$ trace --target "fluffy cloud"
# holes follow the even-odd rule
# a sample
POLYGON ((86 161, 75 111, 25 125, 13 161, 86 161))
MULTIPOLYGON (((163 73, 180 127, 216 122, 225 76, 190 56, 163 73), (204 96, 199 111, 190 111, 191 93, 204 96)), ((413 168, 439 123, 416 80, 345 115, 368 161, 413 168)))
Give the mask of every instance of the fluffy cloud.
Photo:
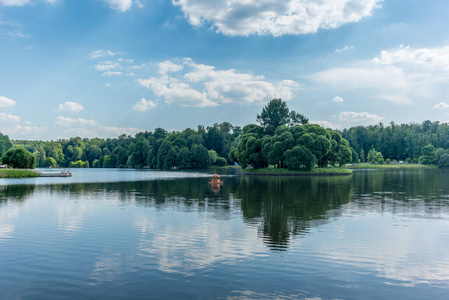
POLYGON ((3 96, 0 96, 0 108, 4 108, 12 106, 16 104, 16 101, 15 101, 3 96))
POLYGON ((381 51, 381 55, 373 59, 373 63, 384 65, 407 65, 422 66, 426 68, 435 68, 445 70, 449 70, 449 46, 438 48, 429 48, 413 49, 408 46, 401 46, 397 49, 381 51))
POLYGON ((347 45, 342 48, 338 49, 337 50, 336 48, 335 53, 339 54, 350 50, 354 49, 354 46, 350 45, 352 46, 347 46, 347 45))
POLYGON ((280 0, 276 1, 268 0, 248 0, 244 1, 234 0, 218 0, 214 1, 194 0, 173 0, 173 4, 180 7, 189 23, 196 27, 205 24, 211 24, 216 31, 230 36, 241 35, 246 36, 250 34, 279 36, 289 34, 293 35, 314 33, 321 29, 327 29, 336 28, 344 24, 356 22, 370 15, 374 9, 380 6, 383 0, 323 0, 319 1, 311 0, 280 0))
POLYGON ((131 8, 133 1, 131 0, 103 0, 105 1, 109 4, 111 8, 119 10, 124 12, 131 8))
POLYGON ((438 90, 447 85, 449 81, 449 47, 413 49, 409 47, 401 47, 394 49, 381 51, 379 56, 369 60, 356 62, 352 65, 344 67, 339 67, 326 70, 314 74, 309 77, 312 81, 325 85, 336 90, 346 90, 363 91, 364 95, 372 98, 385 100, 399 104, 412 104, 419 99, 435 97, 438 90))
POLYGON ((107 61, 97 64, 94 66, 96 70, 105 71, 111 70, 113 69, 120 68, 121 66, 119 63, 110 61, 107 61))
POLYGON ((166 74, 169 72, 177 72, 183 69, 183 65, 179 65, 167 60, 168 61, 166 61, 159 63, 158 64, 159 70, 159 74, 166 74))
POLYGON ((42 132, 46 130, 46 128, 42 128, 38 127, 25 125, 25 126, 18 124, 17 125, 9 126, 3 128, 3 132, 11 137, 15 137, 16 138, 18 137, 26 139, 37 139, 42 132))
POLYGON ((341 127, 340 125, 331 123, 332 122, 327 121, 323 120, 325 121, 310 121, 311 124, 316 124, 321 126, 325 128, 338 129, 342 128, 341 127))
POLYGON ((109 50, 97 50, 90 54, 90 58, 95 59, 104 57, 109 56, 113 56, 121 54, 122 53, 117 52, 113 52, 109 50))
POLYGON ((5 124, 15 123, 19 123, 20 121, 20 117, 18 116, 13 115, 1 112, 0 113, 0 123, 5 124))
POLYGON ((93 120, 88 120, 80 118, 75 119, 75 118, 64 117, 62 116, 57 116, 56 119, 55 123, 56 125, 65 126, 92 126, 97 125, 97 122, 93 120))
POLYGON ((338 119, 339 121, 344 122, 359 124, 373 123, 377 123, 383 120, 384 118, 377 115, 366 112, 356 113, 358 112, 348 112, 344 111, 339 114, 338 119))
POLYGON ((121 76, 122 74, 122 72, 118 71, 109 71, 105 72, 101 75, 104 76, 121 76))
POLYGON ((102 138, 110 138, 117 137, 123 134, 133 136, 139 132, 146 131, 142 129, 130 127, 113 127, 105 126, 97 125, 99 126, 86 128, 86 127, 73 128, 65 130, 64 133, 69 137, 77 136, 89 138, 93 138, 97 137, 102 138))
POLYGON ((146 111, 151 108, 155 108, 157 104, 150 100, 146 100, 143 98, 133 106, 133 109, 136 111, 146 111))
MULTIPOLYGON (((27 4, 32 3, 32 0, 0 0, 0 4, 4 6, 22 6, 27 4)), ((58 0, 46 0, 44 1, 52 4, 56 2, 58 0)))
POLYGON ((285 80, 280 82, 274 83, 267 81, 263 76, 246 73, 241 73, 233 69, 225 70, 216 70, 215 67, 201 64, 197 64, 187 57, 184 61, 182 66, 166 61, 159 65, 159 77, 151 77, 147 79, 138 79, 138 82, 143 86, 151 89, 156 96, 164 97, 167 103, 176 103, 182 106, 194 106, 198 107, 215 106, 225 103, 233 103, 246 104, 253 103, 258 104, 265 103, 268 99, 275 98, 281 98, 285 100, 290 100, 294 94, 294 90, 299 87, 299 83, 289 80, 285 80), (175 72, 173 75, 166 74, 166 69, 175 72))
POLYGON ((334 102, 340 103, 338 102, 343 102, 344 100, 344 99, 338 96, 335 97, 331 100, 334 102))
POLYGON ((436 104, 438 105, 433 106, 434 109, 440 109, 449 108, 449 104, 447 104, 442 102, 440 103, 436 104))
POLYGON ((59 104, 59 106, 57 110, 60 111, 78 112, 83 110, 84 108, 79 104, 75 102, 64 102, 66 103, 59 104))

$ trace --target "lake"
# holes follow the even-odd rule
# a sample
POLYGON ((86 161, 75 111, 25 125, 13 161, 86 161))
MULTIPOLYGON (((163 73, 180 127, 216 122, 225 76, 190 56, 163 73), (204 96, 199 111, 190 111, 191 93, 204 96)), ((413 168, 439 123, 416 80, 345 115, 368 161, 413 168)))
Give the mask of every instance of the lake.
POLYGON ((356 170, 352 176, 323 177, 253 177, 235 176, 235 170, 222 171, 222 187, 211 187, 208 183, 214 170, 203 172, 169 172, 138 170, 73 169, 73 178, 0 179, 0 299, 449 299, 449 171, 436 169, 374 170, 356 170))

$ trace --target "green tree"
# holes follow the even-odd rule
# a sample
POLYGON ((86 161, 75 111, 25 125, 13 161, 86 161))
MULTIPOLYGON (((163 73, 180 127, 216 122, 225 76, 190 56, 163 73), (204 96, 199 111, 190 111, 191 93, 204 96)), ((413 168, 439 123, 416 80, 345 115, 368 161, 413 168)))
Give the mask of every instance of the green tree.
POLYGON ((2 160, 3 164, 6 164, 14 168, 18 168, 25 169, 25 168, 34 169, 36 166, 36 159, 34 155, 33 155, 22 147, 18 147, 20 148, 13 148, 9 150, 2 156, 2 160))
POLYGON ((367 160, 372 164, 383 164, 384 160, 382 153, 375 150, 376 149, 371 149, 368 153, 367 160))
POLYGON ((57 167, 57 163, 55 159, 51 157, 47 157, 43 165, 43 167, 51 168, 56 167, 57 167))
POLYGON ((420 158, 419 156, 419 160, 422 164, 426 165, 433 164, 437 164, 438 160, 435 147, 433 145, 429 144, 430 145, 426 145, 422 150, 420 158))
POLYGON ((439 160, 438 165, 439 168, 448 167, 449 167, 449 154, 447 153, 443 153, 445 154, 442 154, 439 160))
POLYGON ((8 136, 1 133, 0 134, 0 156, 2 156, 13 146, 8 136))
POLYGON ((263 108, 262 113, 257 115, 256 121, 263 127, 266 134, 270 135, 274 135, 276 128, 282 125, 288 125, 293 126, 297 124, 304 124, 308 123, 308 119, 304 116, 293 111, 290 112, 286 103, 282 99, 278 98, 274 98, 263 108))
POLYGON ((294 146, 292 150, 288 150, 284 153, 285 159, 285 163, 288 169, 293 170, 298 170, 303 169, 307 171, 311 171, 315 165, 317 160, 315 156, 307 147, 303 146, 294 146))
POLYGON ((190 151, 190 159, 191 165, 193 169, 203 169, 208 167, 211 165, 209 153, 205 147, 201 145, 193 145, 190 151))

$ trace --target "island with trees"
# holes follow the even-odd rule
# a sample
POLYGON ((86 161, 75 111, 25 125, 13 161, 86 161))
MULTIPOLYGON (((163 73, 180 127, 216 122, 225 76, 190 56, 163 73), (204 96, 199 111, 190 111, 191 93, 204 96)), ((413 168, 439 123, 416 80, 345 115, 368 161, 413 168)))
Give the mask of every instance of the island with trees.
POLYGON ((195 129, 188 128, 181 131, 168 131, 162 128, 138 133, 133 137, 125 135, 109 139, 95 138, 90 139, 78 137, 48 141, 10 140, 8 136, 0 133, 0 156, 3 164, 7 164, 13 168, 51 168, 55 167, 70 168, 123 168, 179 170, 208 168, 212 166, 228 166, 237 163, 247 172, 271 173, 310 172, 349 172, 341 166, 349 163, 354 164, 362 162, 377 167, 382 166, 414 164, 444 167, 449 167, 449 125, 445 123, 426 121, 420 124, 414 123, 397 125, 393 121, 387 125, 356 126, 339 131, 325 128, 315 124, 310 124, 308 118, 301 114, 290 110, 282 99, 272 99, 255 118, 257 124, 250 124, 243 127, 234 126, 228 122, 216 123, 211 126, 200 125, 195 129), (21 164, 11 163, 12 155, 11 149, 20 154, 21 164))

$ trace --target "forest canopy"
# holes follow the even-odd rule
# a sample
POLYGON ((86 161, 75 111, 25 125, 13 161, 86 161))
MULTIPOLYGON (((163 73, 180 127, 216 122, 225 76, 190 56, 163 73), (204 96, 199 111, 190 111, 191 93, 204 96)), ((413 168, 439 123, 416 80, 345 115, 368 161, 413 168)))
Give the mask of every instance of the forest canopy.
POLYGON ((398 124, 394 123, 352 127, 341 131, 327 129, 309 123, 308 118, 301 114, 290 110, 282 99, 272 99, 262 110, 261 114, 256 116, 256 122, 260 125, 252 124, 246 125, 243 129, 228 122, 216 123, 211 126, 200 125, 195 129, 188 128, 182 131, 169 132, 161 128, 138 133, 134 137, 125 135, 109 139, 94 138, 90 139, 78 137, 48 141, 10 140, 8 136, 0 133, 0 155, 3 156, 9 149, 22 147, 35 157, 37 167, 78 167, 111 168, 190 169, 206 168, 214 164, 222 166, 236 162, 245 167, 261 168, 270 165, 282 168, 297 169, 310 169, 314 166, 341 165, 350 162, 368 161, 374 163, 401 161, 445 166, 449 165, 449 125, 445 123, 426 121, 422 123, 398 124))

